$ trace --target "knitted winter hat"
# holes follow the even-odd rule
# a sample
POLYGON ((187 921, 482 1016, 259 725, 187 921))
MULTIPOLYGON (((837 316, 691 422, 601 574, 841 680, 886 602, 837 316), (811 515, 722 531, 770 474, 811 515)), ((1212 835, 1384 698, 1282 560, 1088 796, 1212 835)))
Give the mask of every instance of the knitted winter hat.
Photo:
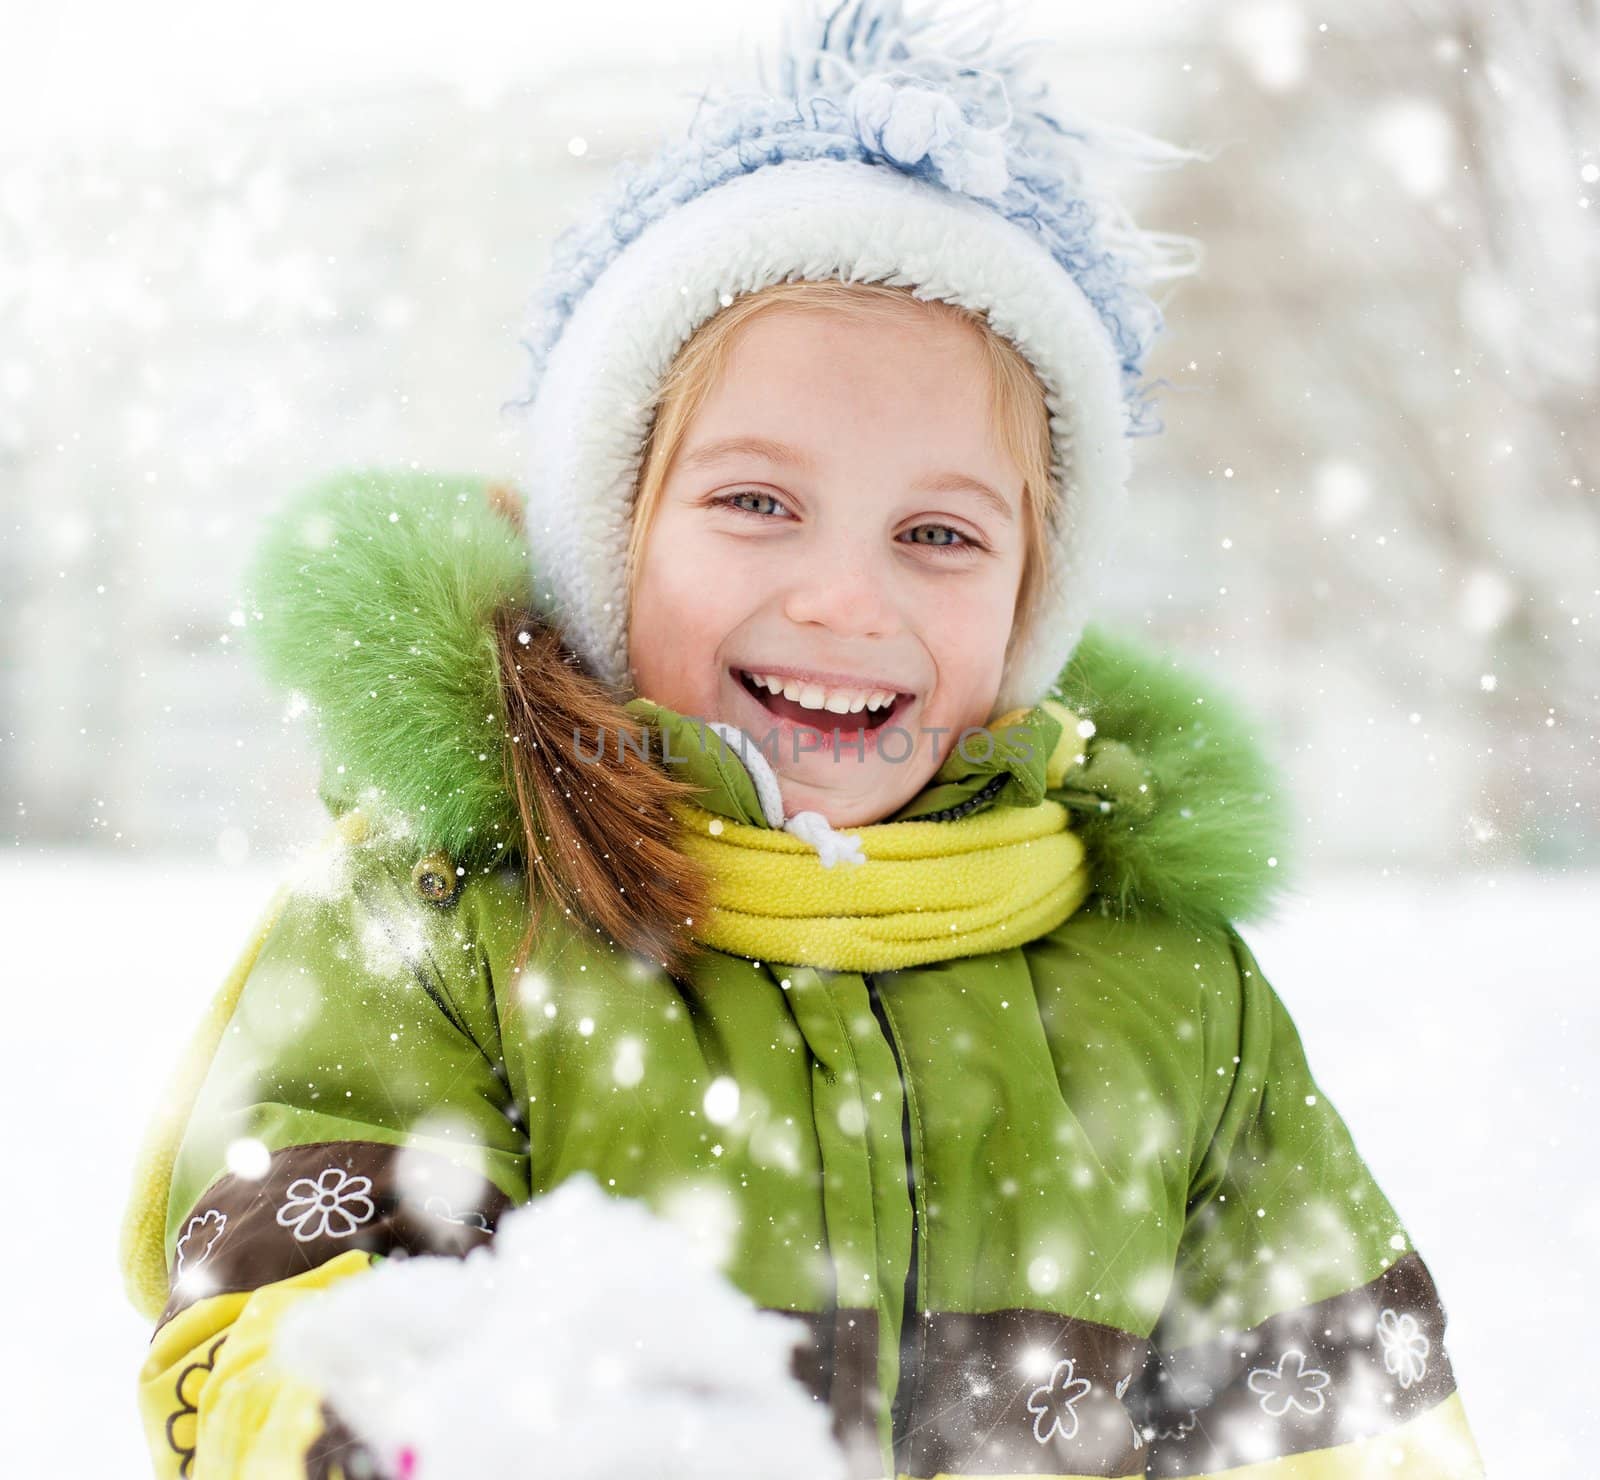
POLYGON ((1038 42, 995 41, 1004 13, 970 2, 906 15, 900 0, 844 0, 827 14, 790 11, 772 84, 759 62, 756 88, 703 97, 685 138, 644 163, 623 165, 596 216, 559 237, 523 343, 533 360, 528 409, 527 521, 541 588, 568 640, 603 682, 623 694, 627 684, 626 558, 634 494, 656 394, 673 357, 699 324, 740 295, 789 278, 883 281, 978 311, 1026 357, 1046 390, 1060 503, 1035 601, 1025 613, 997 698, 996 714, 1045 698, 1081 637, 1116 530, 1130 464, 1127 438, 1160 432, 1139 377, 1162 318, 1147 286, 1192 270, 1191 239, 1141 231, 1092 177, 1103 162, 1162 168, 1199 156, 1143 135, 1070 119, 1023 75, 1022 56, 1038 42))

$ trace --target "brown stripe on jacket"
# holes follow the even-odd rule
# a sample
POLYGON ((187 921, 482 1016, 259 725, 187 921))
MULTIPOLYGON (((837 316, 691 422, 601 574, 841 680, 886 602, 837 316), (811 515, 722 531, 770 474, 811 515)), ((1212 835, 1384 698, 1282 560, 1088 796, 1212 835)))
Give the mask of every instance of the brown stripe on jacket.
POLYGON ((415 1254, 462 1255, 487 1241, 510 1199, 485 1179, 474 1203, 459 1198, 464 1169, 427 1151, 375 1142, 339 1141, 294 1146, 272 1153, 265 1176, 255 1180, 228 1173, 212 1184, 194 1205, 177 1242, 170 1272, 170 1296, 156 1329, 195 1301, 219 1294, 252 1290, 303 1273, 353 1248, 378 1255, 415 1254), (404 1157, 407 1183, 418 1193, 404 1195, 397 1173, 404 1157))
POLYGON ((1423 1258, 1412 1250, 1375 1279, 1354 1290, 1272 1316, 1250 1329, 1169 1353, 1145 1390, 1143 1418, 1152 1441, 1148 1475, 1167 1477, 1201 1475, 1274 1458, 1348 1444, 1395 1429, 1445 1399, 1457 1389, 1443 1339, 1447 1314, 1423 1258))

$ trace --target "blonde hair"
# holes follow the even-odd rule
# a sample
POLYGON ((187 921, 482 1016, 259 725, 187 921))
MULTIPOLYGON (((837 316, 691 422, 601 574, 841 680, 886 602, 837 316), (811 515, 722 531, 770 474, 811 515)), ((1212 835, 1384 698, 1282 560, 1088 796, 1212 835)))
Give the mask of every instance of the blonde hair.
POLYGON ((701 324, 679 350, 658 388, 650 430, 644 442, 627 553, 626 591, 630 614, 643 547, 669 471, 691 423, 723 371, 738 331, 760 315, 781 308, 821 310, 904 321, 907 314, 939 314, 970 326, 980 335, 990 388, 990 416, 1001 448, 1023 474, 1024 564, 1007 652, 1008 658, 1030 612, 1043 574, 1047 535, 1061 497, 1052 473, 1053 453, 1047 396, 1031 366, 1012 342, 997 332, 982 313, 941 300, 917 298, 911 288, 895 285, 827 279, 785 281, 742 295, 701 324))

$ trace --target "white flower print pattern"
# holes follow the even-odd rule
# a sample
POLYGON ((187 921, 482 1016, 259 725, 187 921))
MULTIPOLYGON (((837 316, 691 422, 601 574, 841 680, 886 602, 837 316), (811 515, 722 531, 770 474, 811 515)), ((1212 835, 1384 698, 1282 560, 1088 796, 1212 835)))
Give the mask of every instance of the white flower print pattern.
POLYGON ((445 1198, 435 1195, 427 1198, 424 1203, 424 1210, 440 1220, 454 1225, 475 1228, 485 1232, 492 1232, 491 1226, 482 1212, 470 1208, 458 1214, 445 1198))
MULTIPOLYGON (((1142 1448, 1146 1442, 1144 1434, 1129 1412, 1124 1408, 1124 1414, 1127 1418, 1133 1431, 1135 1448, 1142 1448)), ((1118 1400, 1122 1400, 1133 1379, 1133 1373, 1130 1372, 1115 1383, 1115 1395, 1118 1400)))
POLYGON ((300 1178, 289 1185, 283 1204, 275 1215, 279 1224, 292 1229, 297 1240, 305 1243, 319 1237, 348 1238, 374 1217, 376 1208, 369 1195, 372 1189, 370 1178, 348 1174, 336 1167, 328 1167, 316 1179, 300 1178))
POLYGON ((1319 1413, 1324 1406, 1323 1390, 1331 1380, 1326 1372, 1306 1365, 1305 1353, 1296 1348, 1289 1348, 1280 1357, 1276 1368, 1266 1367, 1251 1370, 1248 1379, 1249 1389, 1258 1394, 1262 1410, 1270 1416, 1277 1417, 1284 1415, 1291 1406, 1307 1414, 1319 1413))
POLYGON ((176 1269, 180 1276, 188 1274, 205 1262, 227 1225, 227 1215, 217 1210, 208 1210, 191 1218, 176 1246, 176 1269))
POLYGON ((1397 1378, 1402 1388, 1407 1388, 1424 1377, 1427 1369, 1426 1358, 1430 1348, 1429 1340, 1422 1332, 1415 1316, 1408 1312, 1398 1313, 1392 1308, 1385 1307, 1381 1310, 1377 1325, 1377 1332, 1382 1348, 1386 1370, 1397 1378))
POLYGON ((1056 1432, 1069 1439, 1076 1434, 1079 1422, 1074 1405, 1093 1387, 1089 1380, 1074 1377, 1074 1361, 1068 1357, 1057 1363, 1048 1382, 1034 1389, 1028 1398, 1027 1410, 1035 1416, 1033 1429, 1036 1440, 1042 1445, 1048 1443, 1056 1432))
POLYGON ((1183 1417, 1175 1422, 1155 1424, 1142 1431, 1146 1439, 1153 1440, 1159 1439, 1164 1440, 1182 1439, 1196 1429, 1198 1423, 1197 1410, 1190 1408, 1183 1411, 1183 1417))

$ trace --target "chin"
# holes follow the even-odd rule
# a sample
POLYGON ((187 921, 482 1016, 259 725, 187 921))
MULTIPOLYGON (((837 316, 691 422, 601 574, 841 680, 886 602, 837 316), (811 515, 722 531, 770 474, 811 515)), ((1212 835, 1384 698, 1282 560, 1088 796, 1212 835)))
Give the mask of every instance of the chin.
POLYGON ((843 796, 812 792, 804 786, 790 787, 784 785, 780 776, 780 789, 783 795, 786 817, 800 811, 818 811, 837 829, 865 826, 879 822, 902 806, 910 797, 885 791, 861 795, 843 796))

